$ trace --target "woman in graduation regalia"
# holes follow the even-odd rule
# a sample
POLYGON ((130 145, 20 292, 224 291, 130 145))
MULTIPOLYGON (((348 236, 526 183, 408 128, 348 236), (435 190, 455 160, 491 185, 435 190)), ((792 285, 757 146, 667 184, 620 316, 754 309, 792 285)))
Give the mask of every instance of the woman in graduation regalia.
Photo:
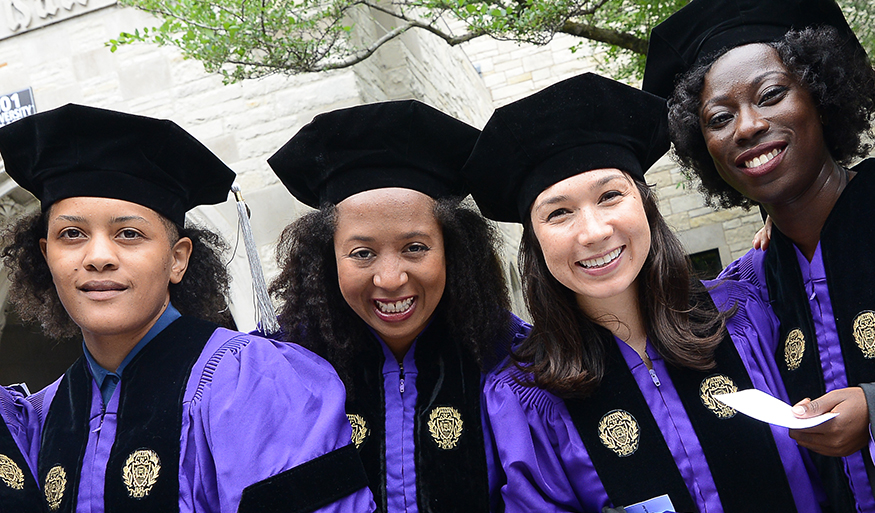
POLYGON ((875 326, 875 276, 873 272, 872 199, 875 188, 875 160, 869 158, 850 168, 853 160, 867 155, 872 146, 866 139, 875 109, 875 71, 834 0, 695 0, 653 30, 644 88, 670 97, 670 130, 680 162, 702 179, 702 190, 715 203, 726 207, 760 205, 771 217, 775 226, 769 251, 753 250, 729 266, 720 277, 752 283, 773 308, 780 322, 780 334, 765 347, 775 360, 791 401, 803 417, 833 411, 840 416, 819 426, 789 433, 811 453, 835 511, 875 511, 870 439, 871 420, 875 414, 875 338, 871 326, 875 326))
POLYGON ((644 503, 642 511, 725 512, 820 510, 800 452, 784 429, 755 421, 718 402, 717 394, 755 387, 770 391, 776 384, 760 366, 774 364, 759 351, 758 337, 770 336, 775 328, 763 302, 744 284, 711 284, 710 289, 692 279, 682 247, 659 213, 652 190, 645 183, 644 172, 669 148, 663 99, 588 72, 496 110, 483 131, 463 171, 485 216, 524 224, 520 268, 533 324, 531 335, 514 349, 510 363, 489 377, 483 393, 491 437, 505 479, 498 489, 508 511, 577 511, 592 512, 644 503))
POLYGON ((416 100, 365 105, 319 114, 268 161, 291 194, 315 210, 286 227, 277 250, 281 272, 271 289, 282 302, 279 320, 285 337, 313 350, 334 364, 348 389, 347 412, 379 511, 393 512, 488 511, 488 463, 481 426, 480 393, 484 368, 500 359, 499 353, 527 330, 525 324, 508 312, 508 298, 497 250, 498 239, 493 227, 467 202, 459 174, 479 131, 416 100))
POLYGON ((69 104, 0 128, 0 149, 8 175, 40 200, 42 211, 21 220, 7 233, 2 253, 12 279, 11 296, 23 317, 39 321, 47 333, 58 338, 82 335, 84 355, 56 382, 28 398, 36 411, 39 453, 36 469, 44 506, 49 512, 211 512, 328 511, 371 511, 372 502, 343 411, 344 390, 328 364, 303 348, 225 329, 216 324, 230 321, 227 311, 227 274, 219 254, 225 244, 213 233, 185 224, 185 213, 194 206, 225 201, 235 174, 198 141, 172 122, 69 104))

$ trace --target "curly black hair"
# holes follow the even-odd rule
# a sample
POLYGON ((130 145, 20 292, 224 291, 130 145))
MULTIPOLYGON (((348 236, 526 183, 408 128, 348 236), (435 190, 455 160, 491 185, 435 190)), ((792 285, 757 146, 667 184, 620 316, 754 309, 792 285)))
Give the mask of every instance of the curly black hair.
MULTIPOLYGON (((281 272, 271 284, 270 291, 281 304, 278 316, 284 339, 295 342, 313 351, 330 362, 346 385, 348 392, 353 393, 351 373, 355 355, 368 344, 366 324, 345 301, 340 291, 334 249, 334 235, 336 223, 336 207, 327 204, 319 210, 306 214, 285 228, 277 247, 277 259, 281 272)), ((508 328, 510 302, 499 256, 500 236, 495 228, 483 218, 469 200, 461 201, 457 198, 443 198, 435 202, 434 213, 442 230, 444 240, 447 282, 436 312, 448 325, 452 333, 482 366, 494 363, 495 350, 492 346, 498 333, 508 328)))
MULTIPOLYGON (((833 160, 842 165, 849 165, 854 159, 866 156, 872 147, 862 136, 872 137, 872 120, 875 113, 875 73, 868 58, 855 42, 841 36, 835 28, 824 26, 790 31, 779 41, 767 44, 775 49, 787 70, 808 90, 821 116, 825 141, 833 160)), ((737 206, 747 208, 756 205, 721 179, 707 148, 700 125, 699 113, 705 77, 715 61, 731 48, 726 48, 705 57, 702 63, 692 68, 680 78, 669 101, 669 125, 671 138, 675 149, 675 159, 686 171, 700 179, 699 189, 706 197, 710 205, 727 208, 737 206)))
MULTIPOLYGON (((39 241, 47 236, 47 213, 37 212, 25 216, 10 224, 0 234, 0 257, 8 271, 10 281, 9 298, 23 321, 39 323, 47 337, 58 340, 65 340, 81 336, 81 331, 64 309, 54 285, 48 265, 41 252, 39 241)), ((228 306, 228 297, 230 276, 220 256, 227 250, 227 245, 220 236, 208 230, 195 226, 181 227, 162 217, 170 240, 174 243, 184 236, 192 240, 193 247, 188 267, 180 283, 169 285, 171 302, 182 314, 196 317, 233 329, 235 325, 228 306)))

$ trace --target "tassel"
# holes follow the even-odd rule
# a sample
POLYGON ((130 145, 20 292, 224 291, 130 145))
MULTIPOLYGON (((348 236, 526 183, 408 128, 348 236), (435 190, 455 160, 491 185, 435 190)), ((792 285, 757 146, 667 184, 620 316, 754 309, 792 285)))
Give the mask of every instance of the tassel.
POLYGON ((256 310, 256 323, 258 332, 268 336, 279 333, 280 327, 276 318, 276 313, 268 292, 259 256, 255 244, 249 217, 249 209, 243 199, 239 186, 235 183, 231 188, 236 200, 238 219, 242 232, 245 250, 248 258, 252 281, 256 310))

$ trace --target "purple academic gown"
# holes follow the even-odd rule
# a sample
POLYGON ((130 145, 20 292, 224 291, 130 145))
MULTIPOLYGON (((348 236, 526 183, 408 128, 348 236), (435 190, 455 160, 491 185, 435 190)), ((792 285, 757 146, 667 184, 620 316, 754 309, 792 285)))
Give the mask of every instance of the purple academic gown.
MULTIPOLYGON (((38 452, 39 427, 36 421, 36 414, 32 406, 18 390, 0 386, 0 414, 22 455, 27 462, 34 477, 38 452)), ((2 505, 0 505, 0 511, 2 511, 2 505)))
POLYGON ((383 373, 386 415, 385 419, 386 435, 385 453, 386 469, 387 513, 418 513, 416 494, 416 477, 414 428, 417 393, 416 381, 418 373, 414 356, 415 352, 415 340, 400 364, 382 339, 375 334, 383 350, 385 358, 383 373))
MULTIPOLYGON (((2 455, 12 459, 13 463, 24 475, 25 483, 19 484, 14 488, 7 488, 3 491, 10 493, 13 504, 7 503, 5 498, 0 499, 0 513, 19 513, 21 505, 34 503, 34 507, 39 500, 39 491, 36 484, 36 466, 38 451, 38 429, 35 421, 36 415, 34 409, 20 392, 12 388, 0 387, 0 413, 15 446, 23 459, 24 467, 17 463, 17 455, 12 454, 13 448, 7 447, 10 452, 2 455)), ((10 487, 9 483, 3 480, 0 487, 10 487)), ((4 468, 4 477, 8 476, 9 468, 4 468)), ((38 510, 35 506, 33 511, 38 510)))
POLYGON ((372 331, 379 342, 384 354, 383 375, 386 414, 385 419, 386 434, 385 453, 386 471, 387 513, 415 513, 419 511, 417 501, 415 443, 415 418, 418 393, 416 384, 418 373, 415 358, 416 340, 411 346, 400 364, 388 347, 376 333, 372 331))
MULTIPOLYGON (((345 388, 330 365, 311 352, 295 344, 279 342, 220 328, 210 338, 190 372, 183 398, 179 470, 179 513, 236 513, 244 488, 349 444, 352 431, 344 412, 345 388)), ((116 433, 120 387, 116 388, 105 407, 98 385, 92 380, 91 427, 81 472, 76 511, 80 513, 103 513, 105 470, 116 433)), ((375 509, 370 492, 366 487, 317 511, 323 512, 370 512, 375 509)), ((31 397, 38 411, 40 431, 61 379, 31 397)))
MULTIPOLYGON (((523 386, 513 380, 521 375, 517 369, 511 368, 488 376, 484 396, 493 446, 504 475, 497 481, 493 494, 500 493, 508 512, 553 511, 601 512, 602 508, 628 505, 612 505, 576 428, 562 399, 540 388, 523 386)), ((656 386, 646 366, 636 352, 617 338, 619 348, 647 403, 695 503, 701 513, 719 513, 724 511, 701 446, 668 373, 665 362, 648 340, 647 350, 661 385, 656 386)), ((740 287, 733 287, 733 294, 728 303, 725 286, 710 292, 716 305, 722 310, 738 300, 738 311, 727 323, 727 329, 755 387, 768 391, 782 388, 774 373, 759 370, 775 365, 769 354, 763 353, 758 340, 777 331, 774 321, 757 295, 740 287)), ((801 453, 785 428, 770 426, 799 512, 819 512, 818 500, 801 453)), ((756 511, 756 504, 751 504, 751 511, 756 511)))
MULTIPOLYGON (((387 513, 415 513, 419 511, 417 502, 415 436, 415 418, 418 393, 417 384, 418 371, 415 360, 416 339, 400 363, 377 333, 370 331, 380 343, 385 359, 383 366, 383 379, 385 398, 385 429, 386 433, 385 448, 385 458, 387 501, 387 513)), ((489 448, 489 436, 485 434, 487 464, 490 481, 493 477, 491 452, 489 448)), ((516 318, 520 338, 528 332, 528 325, 516 318)), ((485 416, 485 412, 481 409, 481 416, 485 416)), ((518 336, 514 332, 511 337, 518 336)))
MULTIPOLYGON (((848 383, 829 292, 820 244, 818 244, 811 262, 795 247, 797 259, 806 291, 814 325, 826 392, 847 387, 848 383)), ((720 275, 720 279, 736 280, 748 283, 755 287, 764 301, 768 301, 769 294, 765 274, 765 251, 752 250, 728 266, 720 275)), ((858 452, 843 458, 845 470, 859 512, 875 512, 875 497, 868 479, 862 453, 858 452)), ((762 339, 764 352, 774 355, 777 349, 778 337, 770 339, 762 339)), ((875 455, 873 444, 870 439, 870 452, 875 455)), ((781 379, 776 368, 774 378, 781 379)))

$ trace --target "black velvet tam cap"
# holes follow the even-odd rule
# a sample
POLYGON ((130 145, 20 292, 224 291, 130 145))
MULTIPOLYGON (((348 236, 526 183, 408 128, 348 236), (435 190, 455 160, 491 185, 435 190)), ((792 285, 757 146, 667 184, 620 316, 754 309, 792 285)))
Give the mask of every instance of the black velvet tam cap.
POLYGON ((173 122, 80 105, 70 104, 52 110, 33 115, 0 128, 0 150, 6 171, 13 180, 40 200, 44 212, 55 202, 70 197, 100 197, 124 200, 146 206, 179 225, 184 225, 185 212, 198 205, 221 203, 227 199, 235 173, 201 143, 173 122))
POLYGON ((834 0, 693 0, 652 30, 651 34, 643 84, 644 90, 663 97, 671 97, 677 77, 691 68, 702 58, 719 51, 746 44, 777 41, 790 30, 819 25, 833 26, 862 52, 863 50, 834 0))
POLYGON ((477 129, 416 100, 403 100, 363 105, 334 111, 318 115, 269 159, 269 164, 288 190, 301 202, 315 208, 327 203, 336 204, 348 197, 363 191, 389 187, 413 189, 435 198, 467 195, 459 173, 480 133, 477 129))
POLYGON ((530 96, 497 109, 486 125, 463 171, 475 199, 484 215, 494 220, 521 223, 527 217, 530 205, 542 191, 560 181, 589 170, 611 168, 621 169, 642 182, 645 173, 669 148, 665 100, 590 72, 558 83, 530 96))

